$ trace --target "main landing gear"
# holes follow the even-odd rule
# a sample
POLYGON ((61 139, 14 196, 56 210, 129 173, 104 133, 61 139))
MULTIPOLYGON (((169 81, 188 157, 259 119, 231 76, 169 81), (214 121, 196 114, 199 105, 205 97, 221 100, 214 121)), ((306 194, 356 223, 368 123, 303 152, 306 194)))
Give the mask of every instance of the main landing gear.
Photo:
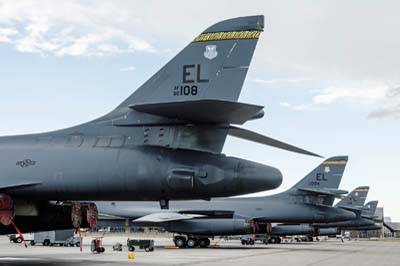
POLYGON ((205 248, 210 246, 210 239, 208 238, 202 237, 188 236, 188 237, 179 235, 181 236, 175 236, 173 240, 175 244, 176 247, 183 248, 194 248, 196 247, 205 248))

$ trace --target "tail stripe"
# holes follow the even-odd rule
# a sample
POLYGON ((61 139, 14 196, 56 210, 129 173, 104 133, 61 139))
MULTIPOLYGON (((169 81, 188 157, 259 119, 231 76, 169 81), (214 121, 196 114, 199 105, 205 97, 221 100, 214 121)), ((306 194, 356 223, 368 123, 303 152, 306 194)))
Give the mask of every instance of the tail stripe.
POLYGON ((347 161, 326 161, 321 164, 325 165, 343 165, 347 164, 347 161))
POLYGON ((205 33, 201 34, 192 41, 194 42, 199 42, 214 41, 225 40, 246 39, 258 39, 261 33, 261 31, 257 30, 248 30, 244 31, 237 31, 221 32, 217 32, 205 33))

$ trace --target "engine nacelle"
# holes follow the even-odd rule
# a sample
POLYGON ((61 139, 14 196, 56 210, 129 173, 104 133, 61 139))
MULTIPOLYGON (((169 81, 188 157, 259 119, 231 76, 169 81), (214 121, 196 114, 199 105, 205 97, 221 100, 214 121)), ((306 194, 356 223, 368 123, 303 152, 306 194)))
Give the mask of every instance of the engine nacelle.
MULTIPOLYGON (((86 203, 78 204, 80 203, 66 204, 52 204, 47 202, 36 205, 37 215, 31 216, 16 215, 12 216, 15 223, 18 227, 20 231, 24 233, 29 232, 33 232, 70 229, 79 228, 90 228, 96 225, 97 221, 97 208, 95 204, 91 203, 86 203)), ((3 223, 4 227, 0 225, 0 234, 6 234, 15 233, 15 229, 9 224, 3 223)), ((5 206, 3 200, 0 206, 5 206)), ((18 209, 18 205, 16 205, 14 209, 18 209)))
POLYGON ((339 230, 336 228, 320 228, 319 231, 319 236, 336 236, 336 235, 340 234, 340 230, 339 230))
POLYGON ((0 194, 0 224, 7 226, 9 226, 12 222, 14 215, 14 204, 12 198, 7 195, 3 194, 0 194))
POLYGON ((298 235, 315 235, 315 228, 306 224, 292 225, 281 224, 272 227, 271 235, 278 236, 298 235))
POLYGON ((219 219, 209 219, 205 218, 203 219, 197 219, 177 221, 169 222, 165 227, 168 231, 177 233, 193 235, 206 235, 208 236, 221 235, 250 234, 254 232, 254 222, 244 219, 235 219, 237 218, 227 219, 223 218, 219 219))

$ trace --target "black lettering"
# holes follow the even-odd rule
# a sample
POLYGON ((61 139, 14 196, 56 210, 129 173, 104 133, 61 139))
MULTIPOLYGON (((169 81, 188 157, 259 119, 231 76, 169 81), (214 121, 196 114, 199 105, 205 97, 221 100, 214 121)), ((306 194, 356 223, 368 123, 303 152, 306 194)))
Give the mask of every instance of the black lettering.
POLYGON ((321 181, 327 181, 327 180, 324 175, 323 173, 317 173, 316 178, 316 180, 321 181))
POLYGON ((194 83, 195 81, 196 80, 187 79, 190 75, 191 77, 191 72, 188 70, 191 68, 195 68, 195 65, 183 65, 183 77, 182 82, 185 83, 194 83))
POLYGON ((190 89, 191 87, 187 85, 186 84, 183 88, 183 94, 186 96, 190 94, 190 89))
POLYGON ((201 66, 199 63, 197 66, 197 82, 200 83, 206 83, 210 81, 207 79, 201 79, 201 66))
POLYGON ((193 95, 197 95, 198 91, 198 87, 195 85, 191 87, 191 94, 193 95))

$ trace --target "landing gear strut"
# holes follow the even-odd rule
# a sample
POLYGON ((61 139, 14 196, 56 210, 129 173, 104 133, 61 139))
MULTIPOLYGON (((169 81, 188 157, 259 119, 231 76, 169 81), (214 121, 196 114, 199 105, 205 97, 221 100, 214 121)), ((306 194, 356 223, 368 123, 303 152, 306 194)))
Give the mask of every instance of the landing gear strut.
POLYGON ((163 199, 161 200, 160 201, 160 208, 163 209, 169 209, 169 200, 167 199, 163 199))

